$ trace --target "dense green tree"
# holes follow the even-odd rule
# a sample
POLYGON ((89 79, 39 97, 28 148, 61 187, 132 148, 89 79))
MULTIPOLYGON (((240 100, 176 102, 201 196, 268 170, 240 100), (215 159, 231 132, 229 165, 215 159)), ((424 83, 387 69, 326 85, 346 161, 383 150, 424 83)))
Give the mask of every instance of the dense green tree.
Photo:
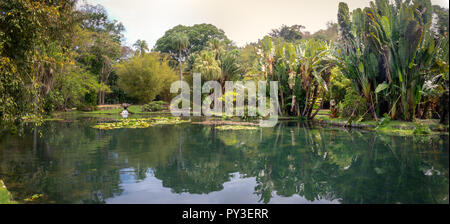
MULTIPOLYGON (((81 10, 83 20, 81 26, 85 31, 87 36, 86 41, 86 48, 79 48, 78 51, 79 56, 78 59, 88 70, 97 75, 100 83, 104 84, 108 83, 109 77, 113 70, 113 66, 121 56, 122 50, 121 43, 122 33, 124 29, 123 25, 115 20, 111 21, 109 19, 105 9, 100 5, 93 6, 91 5, 82 5, 81 10)), ((104 104, 105 100, 106 92, 102 90, 98 90, 98 104, 104 104)))
POLYGON ((167 58, 161 57, 159 53, 155 52, 147 54, 143 56, 136 56, 128 61, 123 61, 117 65, 117 73, 119 77, 118 84, 126 93, 135 98, 141 103, 150 103, 157 95, 170 88, 171 83, 176 80, 176 72, 169 66, 167 58))
POLYGON ((70 47, 72 39, 71 35, 75 22, 75 1, 38 1, 22 0, 12 1, 0 1, 0 126, 8 126, 12 123, 20 122, 24 115, 40 113, 42 108, 42 98, 49 93, 55 74, 67 60, 66 54, 70 47))
POLYGON ((274 38, 282 38, 286 41, 290 42, 294 42, 298 40, 302 39, 303 35, 302 29, 306 28, 302 25, 295 25, 289 26, 283 25, 278 29, 273 29, 269 35, 274 38))
POLYGON ((339 34, 339 28, 337 23, 332 22, 328 22, 327 24, 327 28, 326 29, 322 29, 316 32, 309 36, 304 36, 304 39, 316 39, 330 41, 336 42, 338 40, 339 34))
POLYGON ((238 58, 239 63, 241 66, 241 71, 244 76, 245 77, 252 76, 258 73, 258 68, 259 70, 258 63, 259 57, 257 53, 257 44, 255 43, 251 43, 253 44, 248 44, 241 48, 240 51, 238 58))
POLYGON ((169 30, 165 32, 164 36, 158 39, 155 45, 154 50, 161 52, 170 53, 178 53, 178 49, 172 45, 172 36, 178 32, 185 33, 188 37, 189 45, 186 53, 192 53, 197 52, 203 50, 207 46, 207 42, 211 39, 216 38, 230 44, 230 40, 225 35, 224 31, 210 24, 196 24, 192 26, 186 26, 180 25, 176 26, 169 30))
POLYGON ((225 35, 224 31, 210 24, 196 24, 192 26, 188 26, 178 25, 166 31, 163 37, 159 38, 154 46, 154 50, 163 53, 171 54, 172 59, 178 63, 170 63, 174 67, 176 66, 182 69, 180 65, 182 61, 187 61, 187 71, 192 72, 192 67, 194 62, 194 58, 192 55, 206 49, 209 45, 211 40, 216 39, 229 45, 231 45, 231 41, 225 35), (180 51, 180 46, 183 46, 180 51), (181 45, 176 43, 183 43, 181 45), (180 37, 184 37, 181 40, 180 37))

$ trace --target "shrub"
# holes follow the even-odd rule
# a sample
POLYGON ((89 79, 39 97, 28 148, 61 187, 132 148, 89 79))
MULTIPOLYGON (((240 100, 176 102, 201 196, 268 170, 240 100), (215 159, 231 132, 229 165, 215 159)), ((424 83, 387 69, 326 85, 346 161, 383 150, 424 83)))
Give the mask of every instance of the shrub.
POLYGON ((384 114, 383 117, 384 118, 380 118, 377 125, 379 127, 385 127, 391 122, 391 118, 388 114, 384 114))
POLYGON ((340 116, 346 118, 359 118, 363 117, 363 119, 370 119, 369 106, 369 105, 366 99, 353 91, 349 91, 345 96, 344 101, 339 104, 340 109, 339 107, 340 116))
POLYGON ((49 114, 54 111, 64 109, 64 98, 61 93, 61 92, 57 90, 53 90, 44 98, 43 107, 43 108, 47 114, 49 114))
POLYGON ((167 103, 163 101, 154 101, 148 104, 143 105, 142 110, 144 112, 153 112, 165 110, 167 109, 167 103))
POLYGON ((415 126, 415 130, 414 128, 413 134, 417 134, 419 135, 426 134, 430 134, 431 132, 430 128, 425 125, 420 123, 416 123, 415 126))

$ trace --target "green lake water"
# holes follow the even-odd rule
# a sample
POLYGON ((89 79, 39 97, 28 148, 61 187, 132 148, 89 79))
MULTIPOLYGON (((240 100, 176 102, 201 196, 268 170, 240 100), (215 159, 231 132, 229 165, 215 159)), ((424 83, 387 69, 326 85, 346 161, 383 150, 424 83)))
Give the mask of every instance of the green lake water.
POLYGON ((219 131, 210 126, 195 124, 163 125, 140 129, 99 130, 91 128, 101 118, 81 118, 71 120, 46 122, 36 129, 30 122, 21 135, 6 135, 0 141, 0 176, 15 199, 22 203, 359 203, 449 203, 449 134, 406 137, 381 134, 371 131, 360 131, 318 127, 299 122, 282 122, 275 127, 240 131, 219 131), (35 199, 23 201, 34 195, 35 199))

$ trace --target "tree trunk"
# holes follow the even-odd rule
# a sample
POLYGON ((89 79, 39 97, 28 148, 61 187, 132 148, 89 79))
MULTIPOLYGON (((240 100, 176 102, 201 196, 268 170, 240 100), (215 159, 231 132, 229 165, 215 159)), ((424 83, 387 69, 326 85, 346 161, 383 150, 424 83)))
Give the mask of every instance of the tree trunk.
POLYGON ((179 67, 180 77, 180 81, 182 81, 182 66, 181 53, 181 49, 179 52, 179 67))
POLYGON ((318 90, 318 85, 316 85, 318 84, 314 85, 314 88, 312 97, 312 101, 310 105, 309 104, 307 112, 305 116, 308 118, 310 117, 313 109, 313 107, 315 104, 317 100, 318 90))
POLYGON ((279 73, 278 75, 278 87, 280 92, 281 102, 281 108, 283 109, 279 109, 279 112, 281 116, 283 115, 282 110, 283 112, 284 106, 284 97, 283 92, 281 88, 281 81, 279 73))
POLYGON ((295 110, 296 98, 294 89, 292 89, 292 97, 291 106, 291 110, 290 108, 291 113, 294 113, 295 110))
POLYGON ((323 92, 322 97, 321 105, 316 109, 315 113, 311 116, 310 117, 309 119, 311 120, 317 115, 320 110, 320 108, 322 108, 324 100, 323 100, 325 97, 325 92, 323 92))
POLYGON ((98 97, 98 105, 101 105, 101 98, 102 92, 103 91, 99 90, 98 97))
POLYGON ((448 124, 449 122, 449 111, 448 107, 449 103, 449 93, 447 90, 439 99, 439 105, 440 109, 439 111, 440 119, 440 123, 443 124, 448 124))
POLYGON ((370 94, 370 99, 371 109, 372 115, 375 121, 378 122, 378 120, 375 109, 372 97, 372 94, 370 94))

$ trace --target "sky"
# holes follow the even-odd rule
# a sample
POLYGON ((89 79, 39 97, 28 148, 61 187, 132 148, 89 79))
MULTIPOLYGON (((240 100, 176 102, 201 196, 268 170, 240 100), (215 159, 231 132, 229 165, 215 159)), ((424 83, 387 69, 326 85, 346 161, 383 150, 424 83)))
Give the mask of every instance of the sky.
MULTIPOLYGON (((122 22, 126 29, 125 36, 126 44, 131 46, 137 39, 146 40, 149 46, 153 47, 157 40, 164 35, 165 31, 179 24, 191 26, 195 24, 204 23, 212 24, 224 31, 227 36, 239 46, 243 46, 247 43, 254 42, 261 38, 272 30, 284 24, 288 26, 298 24, 306 27, 305 31, 314 32, 325 28, 328 21, 336 22, 339 1, 346 2, 351 10, 368 6, 370 0, 83 0, 90 4, 100 4, 104 6, 111 18, 122 22)), ((432 0, 432 4, 437 4, 449 8, 449 0, 432 0)))

